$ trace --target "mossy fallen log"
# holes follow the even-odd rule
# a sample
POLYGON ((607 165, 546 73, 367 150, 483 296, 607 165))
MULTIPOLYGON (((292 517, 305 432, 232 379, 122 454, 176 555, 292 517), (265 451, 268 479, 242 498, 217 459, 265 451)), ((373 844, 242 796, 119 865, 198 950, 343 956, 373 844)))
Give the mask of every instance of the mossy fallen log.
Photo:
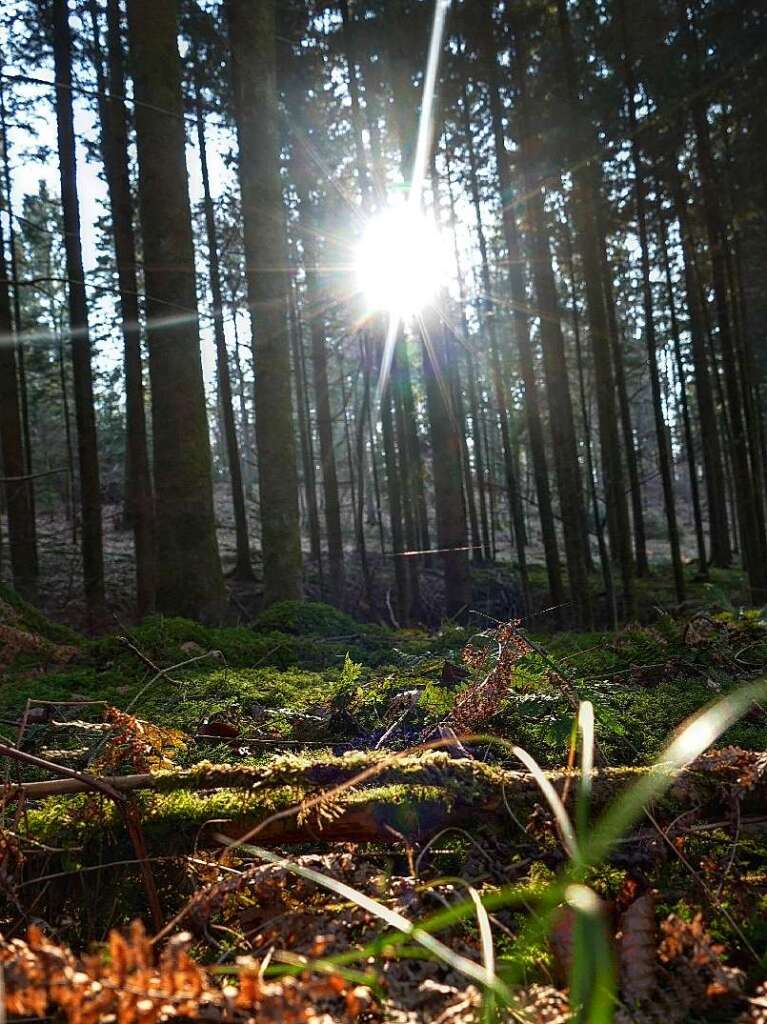
MULTIPOLYGON (((344 756, 283 755, 261 764, 217 765, 205 762, 187 769, 106 778, 102 781, 121 793, 131 792, 148 841, 158 838, 180 850, 210 819, 218 818, 217 830, 238 838, 260 823, 259 842, 277 845, 302 842, 365 841, 390 845, 403 839, 419 843, 449 825, 508 823, 510 811, 523 821, 536 804, 545 803, 532 775, 436 752, 402 756, 376 752, 354 752, 344 756)), ((667 820, 689 811, 700 817, 729 816, 738 802, 743 812, 764 807, 767 796, 767 755, 729 748, 702 756, 693 765, 676 773, 672 786, 654 808, 659 817, 667 820)), ((28 837, 52 845, 85 844, 97 833, 109 832, 119 840, 120 824, 110 809, 75 779, 19 785, 14 793, 24 796, 28 837)), ((597 812, 617 798, 650 768, 599 768, 593 779, 592 808, 597 812)), ((579 777, 577 772, 556 771, 545 774, 560 793, 579 777)))

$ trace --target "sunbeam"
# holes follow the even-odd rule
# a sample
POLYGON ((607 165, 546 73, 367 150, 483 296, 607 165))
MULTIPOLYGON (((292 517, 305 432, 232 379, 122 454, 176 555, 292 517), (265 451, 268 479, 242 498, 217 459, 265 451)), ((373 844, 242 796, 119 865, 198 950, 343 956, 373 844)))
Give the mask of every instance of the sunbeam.
MULTIPOLYGON (((417 223, 419 217, 423 219, 422 206, 422 194, 432 132, 433 110, 439 64, 442 51, 447 15, 451 0, 437 0, 431 31, 418 127, 413 172, 405 208, 412 223, 417 223)), ((387 384, 398 332, 402 317, 402 309, 390 308, 387 331, 376 395, 376 404, 380 407, 381 399, 387 384)))

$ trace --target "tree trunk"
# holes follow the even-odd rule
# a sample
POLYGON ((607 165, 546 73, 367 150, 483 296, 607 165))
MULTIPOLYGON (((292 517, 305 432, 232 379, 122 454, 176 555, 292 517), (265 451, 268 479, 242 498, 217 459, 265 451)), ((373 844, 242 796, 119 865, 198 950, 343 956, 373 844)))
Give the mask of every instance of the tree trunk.
POLYGON ((461 425, 462 457, 464 464, 466 493, 474 561, 478 563, 490 559, 490 546, 485 487, 485 472, 479 426, 479 417, 473 354, 471 350, 470 334, 466 311, 466 296, 456 228, 455 198, 453 193, 449 155, 446 153, 448 193, 455 265, 458 279, 459 299, 463 344, 467 358, 467 386, 475 471, 479 501, 479 515, 477 510, 471 473, 471 463, 468 451, 466 421, 463 412, 463 403, 459 382, 456 388, 456 403, 461 425))
POLYGON ((72 41, 67 0, 53 0, 53 40, 56 86, 56 118, 69 307, 69 321, 78 443, 82 531, 83 586, 88 613, 91 618, 98 616, 104 608, 104 573, 100 478, 88 317, 81 242, 72 92, 72 41))
POLYGON ((642 292, 644 316, 644 331, 648 356, 649 372, 661 478, 662 482, 676 597, 679 603, 684 601, 685 587, 673 488, 671 456, 663 411, 653 304, 648 234, 646 220, 646 183, 638 139, 638 125, 636 111, 636 83, 626 21, 625 0, 617 0, 623 49, 622 60, 628 110, 632 160, 635 178, 634 190, 641 259, 642 292))
POLYGON ((648 558, 640 476, 625 369, 623 347, 617 319, 611 266, 609 262, 602 204, 597 202, 597 217, 599 224, 600 261, 609 328, 612 359, 618 402, 631 501, 635 565, 637 576, 646 578, 650 573, 648 558))
MULTIPOLYGON (((2 141, 4 200, 5 207, 8 217, 9 233, 8 242, 10 259, 9 263, 13 314, 13 326, 15 335, 21 420, 25 462, 25 472, 29 474, 33 471, 28 393, 26 380, 25 353, 22 338, 22 323, 19 278, 17 263, 16 241, 10 167, 10 142, 7 129, 4 84, 0 74, 0 137, 2 141)), ((33 486, 29 498, 33 515, 33 529, 35 517, 35 495, 33 486)), ((35 575, 38 570, 37 540, 35 532, 35 575)))
POLYGON ((107 73, 105 77, 101 49, 97 2, 91 4, 101 129, 101 147, 109 198, 118 282, 122 333, 126 407, 126 510, 128 522, 133 531, 136 575, 136 603, 139 619, 153 610, 155 595, 154 505, 148 454, 144 398, 137 268, 128 151, 127 119, 124 102, 125 84, 118 0, 107 0, 107 73))
POLYGON ((232 496, 236 538, 236 559, 233 575, 237 580, 253 580, 246 510, 239 448, 235 422, 229 361, 224 326, 224 315, 215 213, 210 187, 201 85, 196 75, 194 85, 197 138, 203 189, 203 200, 208 256, 208 268, 212 302, 214 334, 217 360, 217 373, 221 404, 225 444, 232 496))
POLYGON ((694 374, 694 382, 701 436, 709 523, 710 556, 712 565, 723 568, 730 567, 732 557, 727 512, 727 492, 722 448, 708 358, 698 295, 687 204, 676 159, 671 161, 671 185, 680 234, 686 299, 694 374))
POLYGON ((624 599, 624 613, 630 614, 633 607, 633 572, 628 511, 615 397, 615 384, 611 354, 611 337, 607 314, 598 234, 596 228, 596 212, 599 196, 595 183, 598 173, 590 158, 596 141, 594 131, 589 131, 582 113, 578 76, 566 0, 557 0, 558 21, 563 52, 572 129, 569 135, 572 148, 573 204, 577 244, 582 260, 589 327, 589 334, 595 377, 601 458, 611 555, 620 564, 624 599))
POLYGON ((14 586, 18 593, 27 600, 34 601, 37 593, 37 563, 34 510, 32 500, 32 481, 25 479, 27 468, 24 448, 14 334, 12 327, 11 304, 5 258, 5 243, 0 222, 0 449, 2 456, 11 566, 14 586))
POLYGON ((731 453, 737 508, 740 525, 742 555, 750 586, 752 603, 760 605, 767 601, 767 560, 765 556, 765 539, 760 527, 758 509, 759 497, 756 492, 749 462, 749 442, 742 407, 742 394, 734 346, 728 296, 725 253, 725 234, 714 161, 711 146, 704 94, 700 87, 700 76, 697 51, 686 0, 680 4, 682 38, 693 73, 693 87, 690 108, 695 137, 695 145, 702 195, 718 327, 718 336, 724 370, 731 434, 731 453))
POLYGON ((462 488, 460 428, 454 401, 453 372, 449 356, 449 341, 438 311, 429 309, 423 315, 423 368, 431 436, 432 460, 438 548, 443 568, 445 591, 445 614, 451 619, 465 622, 471 598, 465 507, 462 488))
POLYGON ((180 61, 177 46, 177 10, 174 0, 159 5, 149 0, 129 0, 127 8, 136 109, 135 113, 139 174, 139 211, 142 231, 152 409, 154 475, 156 492, 157 565, 163 568, 157 578, 156 603, 160 612, 216 621, 223 615, 225 597, 215 529, 210 446, 201 361, 191 217, 187 180, 180 61))
POLYGON ((390 376, 381 393, 381 401, 380 413, 382 428, 382 435, 392 538, 392 553, 395 581, 397 614, 394 626, 406 626, 410 621, 410 591, 408 569, 404 555, 403 517, 402 500, 394 437, 394 429, 392 411, 392 389, 390 376))
POLYGON ((558 297, 551 257, 541 186, 533 169, 530 119, 525 91, 522 59, 526 49, 523 36, 516 25, 517 54, 512 59, 512 77, 519 96, 519 158, 529 219, 528 247, 532 266, 536 309, 539 319, 551 432, 568 571, 570 596, 577 624, 588 629, 592 620, 585 553, 587 534, 578 451, 558 297))
POLYGON ((666 289, 667 300, 675 362, 678 376, 678 392, 680 401, 689 475, 691 496, 698 554, 699 572, 702 577, 707 575, 707 559, 700 498, 694 440, 688 400, 686 374, 682 355, 680 335, 668 248, 667 229, 659 180, 655 180, 658 223, 666 289))
POLYGON ((590 398, 587 399, 581 337, 580 322, 571 231, 569 223, 565 220, 564 229, 571 298, 571 312, 572 326, 575 345, 579 395, 585 439, 587 478, 591 501, 594 526, 597 536, 600 560, 611 627, 616 631, 618 627, 618 616, 612 569, 606 543, 602 516, 600 515, 591 431, 590 398))
POLYGON ((295 288, 291 286, 289 301, 289 313, 291 344, 292 348, 298 425, 304 490, 309 528, 311 558, 317 563, 321 597, 324 601, 324 587, 320 524, 316 482, 316 477, 311 415, 309 402, 302 320, 297 305, 295 288))
POLYGON ((255 384, 255 404, 264 572, 264 603, 300 598, 302 594, 301 548, 295 444, 290 379, 287 258, 280 163, 280 137, 275 48, 275 0, 253 4, 246 0, 227 0, 227 9, 240 159, 238 165, 241 192, 249 303, 252 317, 255 384))
POLYGON ((298 231, 300 236, 306 285, 306 303, 311 344, 312 370, 323 485, 325 521, 330 571, 331 601, 338 606, 342 603, 344 587, 344 560, 339 491, 328 380, 328 364, 323 309, 324 305, 319 282, 318 239, 320 234, 316 213, 310 198, 309 155, 304 148, 309 144, 299 137, 294 140, 291 164, 292 177, 299 203, 298 231))
MULTIPOLYGON (((507 251, 509 286, 513 310, 514 340, 517 346, 525 394, 525 412, 534 472, 551 601, 557 609, 564 603, 564 594, 549 483, 547 462, 532 348, 530 342, 526 295, 515 214, 509 203, 503 201, 503 227, 507 251)), ((491 357, 495 363, 498 347, 495 328, 495 315, 490 298, 492 294, 487 250, 481 215, 481 204, 466 88, 464 83, 462 108, 464 132, 468 149, 471 191, 477 225, 480 250, 485 326, 489 334, 491 357)), ((503 129, 503 116, 495 64, 496 56, 489 25, 484 55, 487 75, 500 196, 505 197, 511 195, 511 179, 503 129)), ((511 463, 511 451, 507 452, 504 444, 504 457, 507 463, 511 463)), ((506 414, 506 432, 508 436, 508 418, 506 414)))

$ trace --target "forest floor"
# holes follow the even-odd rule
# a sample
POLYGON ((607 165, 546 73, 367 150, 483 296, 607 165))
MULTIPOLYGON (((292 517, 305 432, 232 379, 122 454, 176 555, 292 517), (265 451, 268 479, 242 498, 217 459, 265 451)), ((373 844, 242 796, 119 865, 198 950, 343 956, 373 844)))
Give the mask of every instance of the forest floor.
MULTIPOLYGON (((90 628, 82 598, 81 557, 77 534, 57 499, 50 509, 38 512, 37 523, 41 583, 38 606, 50 618, 86 633, 90 628)), ((746 600, 745 579, 739 571, 712 570, 708 580, 697 578, 691 530, 682 531, 682 548, 687 568, 688 606, 677 608, 666 541, 648 539, 648 553, 656 570, 650 579, 636 581, 636 620, 651 622, 661 610, 681 613, 700 607, 740 605, 746 600)), ((379 531, 372 520, 366 523, 366 540, 371 589, 367 594, 358 553, 346 550, 344 609, 367 621, 397 628, 393 616, 394 568, 391 554, 381 554, 379 531)), ((103 530, 108 612, 103 628, 111 630, 133 623, 135 601, 135 567, 132 532, 124 528, 121 503, 104 504, 103 530)), ((472 564, 472 609, 502 621, 520 615, 521 601, 517 570, 511 559, 512 542, 500 533, 498 559, 491 564, 472 564)), ((253 557, 254 580, 243 583, 230 578, 236 557, 236 543, 230 496, 226 487, 219 484, 214 491, 218 542, 230 599, 229 615, 233 623, 249 624, 261 610, 262 590, 259 558, 253 557)), ((548 592, 543 547, 538 538, 531 534, 527 550, 532 612, 524 624, 537 632, 552 633, 559 627, 548 592)), ((431 565, 423 565, 419 571, 421 607, 419 621, 433 629, 440 627, 444 601, 442 573, 438 558, 434 558, 431 565)), ((304 551, 304 582, 307 599, 318 601, 328 599, 327 565, 312 558, 304 551)), ((607 628, 610 620, 601 575, 596 564, 590 578, 597 624, 607 628)), ((259 552, 258 502, 248 499, 247 506, 253 551, 259 552)))
POLYGON ((767 1020, 767 934, 767 687, 767 624, 760 613, 738 606, 734 572, 694 591, 696 605, 668 615, 670 583, 657 572, 644 601, 644 621, 614 633, 544 633, 477 615, 471 629, 396 630, 361 622, 320 603, 277 605, 244 625, 213 629, 182 619, 156 618, 112 634, 85 638, 0 590, 0 717, 5 769, 0 861, 0 964, 9 1015, 62 1016, 72 1024, 111 1019, 151 1023, 178 1015, 209 1020, 453 1022, 500 1018, 534 1022, 569 1020, 572 991, 609 993, 607 1016, 595 1004, 582 1019, 630 1021, 767 1020), (588 743, 588 707, 594 711, 596 771, 588 793, 578 766, 588 743), (535 758, 565 809, 546 796, 525 758, 535 758), (681 724, 714 701, 720 709, 681 734, 681 724))

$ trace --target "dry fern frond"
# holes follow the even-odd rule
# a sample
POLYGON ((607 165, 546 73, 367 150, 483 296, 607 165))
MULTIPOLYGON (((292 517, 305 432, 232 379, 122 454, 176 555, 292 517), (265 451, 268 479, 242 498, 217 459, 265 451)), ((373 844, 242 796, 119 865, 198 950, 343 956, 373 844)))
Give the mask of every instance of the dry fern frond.
POLYGON ((462 655, 465 664, 475 672, 486 672, 482 679, 467 688, 457 699, 449 720, 451 726, 458 734, 474 732, 497 712, 504 697, 512 685, 514 669, 518 661, 530 652, 530 646, 519 632, 519 621, 512 621, 501 626, 493 633, 494 648, 481 649, 469 643, 465 648, 462 655))
POLYGON ((38 928, 31 926, 26 940, 0 941, 0 962, 4 975, 7 1012, 14 1015, 43 1017, 57 1010, 69 1024, 156 1024, 176 1018, 231 1022, 280 1021, 289 1024, 315 1024, 331 1009, 335 1019, 352 1022, 369 1011, 373 1002, 367 989, 351 985, 339 976, 287 978, 272 982, 262 979, 259 963, 250 957, 238 960, 238 984, 215 985, 205 969, 192 960, 188 952, 192 937, 186 932, 172 938, 157 958, 140 922, 134 922, 126 938, 114 930, 109 936, 107 957, 89 956, 78 961, 68 949, 50 942, 38 928))

